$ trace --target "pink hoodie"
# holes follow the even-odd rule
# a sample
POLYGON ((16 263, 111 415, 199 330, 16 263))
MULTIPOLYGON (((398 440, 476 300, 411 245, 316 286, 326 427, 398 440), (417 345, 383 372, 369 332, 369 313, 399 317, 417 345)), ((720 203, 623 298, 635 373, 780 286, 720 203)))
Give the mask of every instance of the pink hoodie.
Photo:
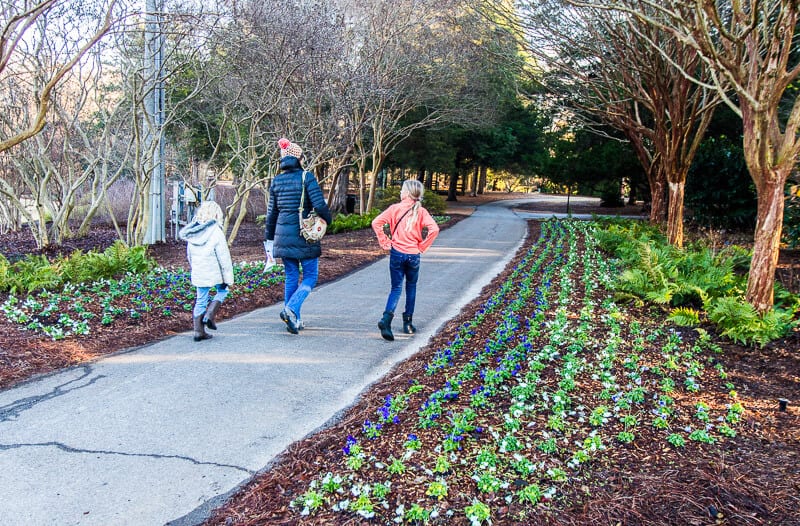
POLYGON ((393 248, 403 253, 410 254, 420 254, 425 252, 433 243, 439 232, 439 228, 435 221, 427 210, 420 206, 418 210, 417 222, 410 230, 406 230, 406 220, 413 214, 409 210, 416 202, 411 198, 407 197, 400 202, 389 207, 372 221, 372 227, 375 232, 381 248, 386 250, 393 248), (384 225, 389 225, 389 231, 393 233, 391 239, 384 233, 384 225), (423 227, 427 227, 427 235, 423 241, 422 232, 423 227))

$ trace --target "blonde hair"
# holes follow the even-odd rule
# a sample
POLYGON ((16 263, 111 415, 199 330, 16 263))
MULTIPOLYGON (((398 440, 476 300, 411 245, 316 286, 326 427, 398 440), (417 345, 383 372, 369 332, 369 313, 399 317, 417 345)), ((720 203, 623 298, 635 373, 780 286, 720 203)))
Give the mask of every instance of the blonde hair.
POLYGON ((221 207, 216 202, 209 200, 202 202, 194 214, 193 221, 199 223, 205 223, 213 220, 221 225, 224 217, 221 207))
POLYGON ((417 222, 422 199, 425 189, 423 184, 419 181, 415 179, 410 179, 403 182, 401 189, 401 193, 405 192, 408 197, 412 198, 415 202, 412 206, 410 216, 406 219, 405 230, 410 231, 417 222))

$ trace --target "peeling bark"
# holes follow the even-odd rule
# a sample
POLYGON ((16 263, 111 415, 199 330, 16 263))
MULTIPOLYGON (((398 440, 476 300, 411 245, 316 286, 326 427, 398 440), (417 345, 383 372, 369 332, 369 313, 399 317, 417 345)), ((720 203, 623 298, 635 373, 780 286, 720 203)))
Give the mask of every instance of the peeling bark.
POLYGON ((665 180, 662 178, 654 178, 650 181, 651 197, 651 206, 649 220, 651 223, 656 224, 662 223, 667 213, 667 204, 665 196, 665 180))
POLYGON ((667 224, 667 235, 669 243, 674 246, 681 248, 683 247, 684 232, 683 227, 685 182, 669 182, 669 189, 668 211, 667 224))
POLYGON ((755 239, 747 287, 746 299, 761 313, 765 312, 771 309, 774 303, 774 289, 775 273, 778 261, 784 209, 784 188, 785 178, 780 177, 772 179, 764 184, 758 196, 757 219, 755 234, 755 239))

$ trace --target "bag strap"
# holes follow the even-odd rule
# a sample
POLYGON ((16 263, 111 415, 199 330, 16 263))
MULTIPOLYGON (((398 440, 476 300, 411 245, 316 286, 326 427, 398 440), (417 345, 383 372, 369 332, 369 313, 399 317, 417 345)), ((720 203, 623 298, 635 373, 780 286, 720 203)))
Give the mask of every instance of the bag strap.
POLYGON ((302 220, 302 215, 304 207, 305 185, 305 173, 306 175, 305 169, 302 174, 301 183, 301 198, 300 202, 299 211, 302 220))
POLYGON ((411 207, 404 212, 400 217, 392 230, 391 235, 393 237, 396 230, 399 225, 404 217, 410 212, 413 207, 415 205, 411 205, 413 206, 411 207))

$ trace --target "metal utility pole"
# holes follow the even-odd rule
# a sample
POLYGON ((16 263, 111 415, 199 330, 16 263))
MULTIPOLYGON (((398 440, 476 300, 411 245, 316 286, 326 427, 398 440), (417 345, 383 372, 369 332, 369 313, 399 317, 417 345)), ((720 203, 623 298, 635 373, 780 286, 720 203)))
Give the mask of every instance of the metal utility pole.
POLYGON ((163 0, 146 0, 144 52, 145 86, 145 111, 143 127, 144 134, 145 170, 151 175, 150 190, 150 204, 149 217, 144 239, 144 244, 152 244, 165 241, 166 204, 165 193, 164 142, 163 132, 164 116, 164 105, 163 58, 164 36, 162 29, 163 0))

